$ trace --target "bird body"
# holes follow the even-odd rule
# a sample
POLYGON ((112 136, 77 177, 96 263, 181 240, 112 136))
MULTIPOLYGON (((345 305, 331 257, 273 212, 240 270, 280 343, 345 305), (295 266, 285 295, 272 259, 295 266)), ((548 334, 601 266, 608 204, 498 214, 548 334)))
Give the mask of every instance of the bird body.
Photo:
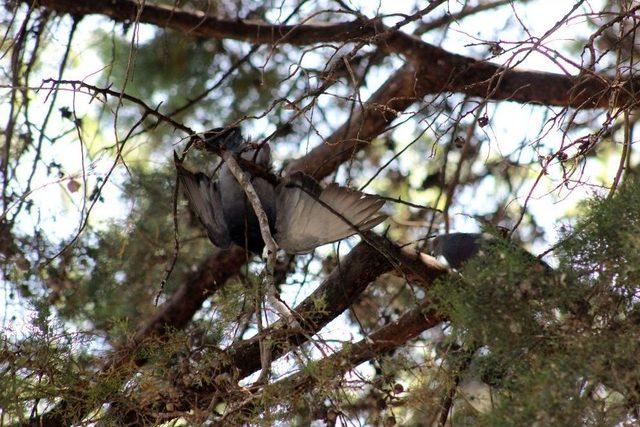
MULTIPOLYGON (((262 239, 258 220, 247 198, 243 188, 239 184, 227 166, 223 164, 221 168, 218 181, 221 192, 221 207, 231 241, 256 253, 261 253, 264 243, 262 239)), ((272 235, 276 218, 275 205, 275 187, 263 178, 251 176, 249 173, 251 182, 260 200, 262 208, 267 216, 272 235)), ((265 144, 256 154, 256 150, 248 150, 241 153, 242 145, 237 148, 236 153, 246 160, 253 161, 266 170, 270 169, 271 163, 270 147, 265 144)), ((214 241, 217 246, 221 245, 214 241)))
POLYGON ((434 255, 444 257, 450 267, 458 269, 462 266, 462 264, 474 256, 479 252, 482 240, 491 238, 490 235, 484 236, 480 233, 465 233, 457 232, 437 236, 430 242, 431 250, 434 255))
MULTIPOLYGON (((456 232, 436 236, 430 243, 431 252, 435 255, 444 257, 450 267, 460 269, 468 260, 477 255, 482 256, 481 250, 489 245, 496 245, 500 243, 501 239, 489 233, 470 233, 456 232)), ((523 255, 534 264, 541 266, 544 272, 551 272, 552 270, 548 264, 520 247, 513 242, 509 242, 509 247, 523 255)))
MULTIPOLYGON (((337 241, 373 227, 387 218, 378 212, 385 202, 380 198, 333 184, 323 188, 312 178, 301 173, 296 173, 276 184, 245 170, 260 200, 261 205, 267 217, 271 233, 279 247, 289 253, 306 253, 321 245, 337 241)), ((219 248, 228 248, 232 242, 246 248, 254 253, 261 253, 264 245, 257 217, 242 188, 227 166, 223 163, 216 181, 201 173, 193 173, 176 162, 179 178, 191 207, 205 227, 210 240, 219 248)), ((268 171, 271 167, 271 155, 269 146, 265 144, 255 147, 245 141, 237 128, 226 130, 214 130, 217 135, 204 141, 209 144, 217 144, 268 171)))

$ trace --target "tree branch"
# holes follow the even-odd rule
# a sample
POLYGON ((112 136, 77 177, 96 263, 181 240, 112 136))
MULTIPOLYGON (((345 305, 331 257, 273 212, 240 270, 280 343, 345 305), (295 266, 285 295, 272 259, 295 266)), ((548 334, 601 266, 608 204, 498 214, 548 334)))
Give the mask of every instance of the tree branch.
MULTIPOLYGON (((219 19, 199 11, 188 11, 180 8, 150 3, 142 5, 137 0, 36 0, 37 5, 62 13, 78 16, 97 14, 106 16, 117 22, 137 22, 156 25, 158 27, 179 30, 188 35, 217 39, 232 39, 246 41, 255 44, 282 44, 305 45, 330 42, 349 41, 359 38, 375 35, 380 20, 356 20, 334 24, 305 24, 273 25, 268 23, 237 19, 219 19)), ((28 0, 22 2, 33 3, 28 0)))
POLYGON ((313 364, 313 370, 302 369, 297 373, 267 386, 249 399, 245 399, 242 405, 230 408, 234 412, 248 409, 253 413, 265 403, 271 400, 260 398, 271 389, 276 390, 279 395, 288 396, 300 396, 311 391, 324 381, 332 381, 336 378, 342 377, 348 371, 367 361, 380 356, 405 344, 410 340, 415 338, 422 332, 435 326, 443 321, 443 316, 432 309, 430 302, 423 302, 403 315, 399 319, 384 326, 364 339, 352 345, 347 345, 340 351, 313 364))
MULTIPOLYGON (((422 97, 417 91, 415 86, 417 70, 412 64, 406 64, 385 82, 369 99, 362 108, 358 108, 339 128, 322 143, 313 149, 304 156, 289 163, 286 170, 289 174, 299 170, 320 179, 329 175, 341 164, 349 159, 358 151, 368 145, 370 141, 381 133, 396 119, 399 114, 422 97)), ((420 91, 426 94, 426 87, 420 91)))
POLYGON ((67 426, 82 419, 94 406, 102 404, 101 398, 109 399, 101 394, 116 389, 115 384, 122 384, 141 366, 147 363, 144 349, 161 344, 172 331, 183 329, 191 320, 194 314, 208 297, 222 286, 231 276, 235 275, 246 259, 245 251, 237 246, 227 251, 218 250, 203 262, 198 270, 175 292, 170 300, 162 306, 152 318, 140 327, 133 337, 114 351, 107 359, 103 367, 94 377, 91 384, 80 384, 69 389, 74 391, 73 395, 67 396, 51 410, 26 423, 26 425, 67 426), (108 387, 102 383, 109 383, 108 387))
MULTIPOLYGON (((220 39, 235 39, 257 44, 279 44, 310 45, 319 43, 363 41, 376 44, 387 51, 404 56, 415 64, 419 71, 416 75, 415 84, 428 90, 416 90, 417 97, 421 97, 429 93, 457 92, 494 100, 504 100, 581 108, 610 108, 608 94, 614 82, 613 77, 592 74, 572 75, 545 72, 513 70, 500 65, 455 54, 425 42, 415 36, 384 26, 379 19, 357 20, 333 24, 303 24, 275 25, 250 21, 218 19, 198 11, 186 11, 179 8, 150 4, 141 5, 134 0, 38 0, 39 5, 61 13, 68 13, 78 16, 93 14, 102 14, 116 21, 127 22, 135 20, 165 28, 180 30, 189 35, 220 39)), ((622 87, 615 107, 635 105, 640 91, 640 82, 637 78, 615 84, 622 87)))
MULTIPOLYGON (((427 285, 448 271, 431 257, 401 248, 383 237, 368 232, 367 238, 375 247, 363 241, 352 250, 314 292, 295 308, 296 318, 301 327, 296 329, 290 328, 285 321, 279 321, 259 334, 231 346, 215 359, 215 363, 204 376, 213 380, 209 382, 197 384, 182 390, 180 404, 173 405, 176 410, 190 410, 199 405, 205 405, 213 400, 221 384, 214 379, 230 376, 236 381, 252 374, 261 368, 260 352, 260 341, 270 344, 273 360, 288 353, 293 346, 300 346, 330 322, 348 309, 371 282, 382 274, 392 271, 393 267, 388 259, 389 255, 395 260, 409 280, 415 280, 427 285)), ((151 407, 141 408, 137 407, 123 417, 128 422, 138 422, 145 419, 148 413, 162 412, 165 401, 156 401, 151 407)))

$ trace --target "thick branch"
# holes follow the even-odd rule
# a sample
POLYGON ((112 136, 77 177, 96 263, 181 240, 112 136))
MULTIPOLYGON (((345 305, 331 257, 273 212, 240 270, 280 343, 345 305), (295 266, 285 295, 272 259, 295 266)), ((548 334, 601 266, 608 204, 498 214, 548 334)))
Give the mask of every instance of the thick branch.
MULTIPOLYGON (((605 75, 592 74, 570 75, 546 72, 510 69, 497 64, 452 53, 427 43, 416 37, 396 30, 386 39, 384 45, 391 51, 403 54, 419 68, 416 81, 416 91, 421 97, 430 93, 454 92, 484 98, 490 100, 505 100, 554 106, 566 106, 576 108, 610 108, 610 92, 615 84, 613 78, 605 75)), ((614 102, 617 107, 636 105, 639 93, 640 79, 634 79, 615 83, 620 94, 614 102)))
POLYGON ((270 389, 276 390, 279 395, 297 397, 309 392, 325 381, 333 381, 360 364, 380 356, 405 344, 410 340, 415 338, 422 332, 435 326, 444 320, 442 316, 431 308, 429 303, 425 302, 410 310, 397 320, 386 325, 366 338, 352 345, 346 345, 343 349, 332 355, 315 363, 312 370, 303 369, 294 375, 278 381, 268 386, 259 394, 255 395, 253 399, 245 403, 242 408, 232 408, 233 411, 250 409, 250 412, 255 413, 256 407, 260 407, 262 402, 268 402, 270 399, 261 399, 262 393, 268 393, 270 389))
MULTIPOLYGON (((419 98, 429 93, 457 92, 494 100, 508 100, 580 108, 609 108, 609 95, 613 82, 611 77, 587 74, 575 76, 553 73, 504 69, 499 65, 451 53, 423 41, 419 38, 384 26, 378 19, 361 20, 325 25, 309 24, 275 25, 248 21, 219 19, 197 11, 187 11, 177 8, 147 3, 140 11, 140 4, 132 0, 39 0, 38 4, 58 12, 81 16, 89 14, 101 14, 118 21, 130 22, 136 20, 163 28, 177 29, 191 35, 220 39, 236 39, 258 44, 281 44, 308 45, 320 43, 365 41, 376 44, 387 51, 402 55, 414 62, 419 70, 415 83, 424 87, 417 91, 419 98)), ((640 84, 636 79, 621 83, 620 94, 616 100, 616 106, 627 106, 637 98, 640 84)))
MULTIPOLYGON (((283 322, 278 322, 263 333, 272 339, 272 354, 276 357, 284 354, 291 345, 300 345, 351 306, 369 283, 381 275, 392 270, 394 266, 390 259, 400 268, 402 273, 428 285, 437 277, 447 271, 430 257, 405 251, 387 239, 369 232, 366 239, 376 246, 374 247, 363 241, 350 252, 316 290, 295 309, 305 330, 298 332, 285 328, 283 322)), ((259 348, 258 344, 260 337, 256 336, 230 347, 228 353, 238 371, 240 378, 249 375, 259 368, 259 348)))
MULTIPOLYGON (((301 345, 351 306, 366 288, 368 284, 381 275, 392 270, 396 264, 411 280, 417 280, 429 285, 436 277, 446 273, 445 269, 431 257, 402 249, 388 240, 372 233, 367 233, 367 240, 374 244, 375 248, 364 242, 359 243, 341 262, 314 293, 295 308, 298 322, 303 328, 294 330, 288 327, 286 322, 280 321, 265 330, 260 334, 231 346, 219 357, 207 376, 213 379, 231 375, 234 379, 234 383, 260 369, 260 341, 267 342, 271 345, 271 353, 274 359, 286 354, 292 347, 301 345)), ((179 410, 191 410, 199 402, 203 404, 210 402, 219 390, 220 383, 214 380, 194 386, 183 394, 179 410)), ((140 421, 141 414, 135 411, 126 415, 126 421, 140 421)), ((162 411, 161 407, 152 409, 150 412, 162 411)), ((149 412, 150 408, 145 408, 142 412, 149 412)))
POLYGON ((218 39, 233 39, 245 41, 255 44, 282 44, 305 45, 331 42, 350 41, 356 38, 374 35, 377 21, 364 21, 358 20, 333 24, 308 24, 276 25, 248 20, 239 20, 219 19, 199 11, 189 11, 176 7, 147 3, 141 8, 141 2, 132 0, 37 0, 37 4, 60 13, 66 13, 78 16, 100 14, 119 22, 138 22, 156 25, 161 28, 169 28, 182 31, 189 35, 218 39))
POLYGON ((415 85, 417 78, 417 72, 413 64, 406 64, 385 82, 369 99, 364 105, 364 109, 358 108, 347 121, 322 143, 313 149, 304 156, 289 163, 287 173, 301 171, 320 179, 329 175, 341 164, 347 160, 358 151, 368 145, 370 141, 381 133, 396 119, 399 114, 427 93, 427 89, 421 86, 419 92, 415 85))
MULTIPOLYGON (((364 339, 319 362, 316 372, 332 372, 334 378, 341 375, 362 363, 386 353, 403 345, 408 341, 416 337, 424 331, 437 325, 444 320, 441 314, 433 311, 430 302, 426 302, 409 311, 397 320, 384 326, 364 339)), ((303 392, 308 391, 316 385, 318 379, 312 377, 307 371, 303 371, 282 381, 289 384, 297 392, 303 392)))
MULTIPOLYGON (((447 53, 441 49, 424 44, 424 51, 430 51, 434 65, 426 69, 418 67, 411 62, 407 63, 394 74, 359 108, 329 137, 302 157, 289 163, 287 172, 302 171, 319 179, 328 176, 339 166, 369 144, 371 140, 385 131, 400 114, 415 102, 430 94, 457 90, 482 97, 487 96, 491 99, 504 99, 534 102, 549 105, 567 105, 584 107, 609 107, 611 84, 606 78, 593 76, 573 77, 549 73, 522 71, 506 71, 501 77, 495 74, 500 69, 493 64, 475 61, 461 56, 447 53), (500 87, 495 86, 500 78, 500 87)), ((616 99, 621 104, 634 103, 638 85, 635 80, 625 82, 616 99)))
POLYGON ((162 306, 152 318, 140 327, 131 340, 118 348, 107 360, 103 368, 94 377, 91 384, 80 384, 76 387, 71 388, 75 394, 65 398, 51 411, 43 414, 28 424, 50 426, 66 426, 83 419, 90 410, 102 403, 100 391, 118 389, 113 386, 117 383, 122 384, 141 366, 148 362, 143 349, 162 343, 172 331, 183 329, 191 320, 194 314, 208 297, 218 289, 233 275, 237 272, 246 259, 245 251, 236 247, 228 251, 217 251, 201 264, 200 268, 175 292, 170 300, 162 306))

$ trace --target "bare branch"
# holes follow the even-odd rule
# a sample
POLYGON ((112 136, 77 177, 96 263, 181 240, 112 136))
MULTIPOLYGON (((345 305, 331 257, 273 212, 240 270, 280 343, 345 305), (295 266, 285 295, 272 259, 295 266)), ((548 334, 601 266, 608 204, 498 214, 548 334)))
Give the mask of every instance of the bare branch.
MULTIPOLYGON (((218 19, 200 12, 192 12, 160 5, 140 5, 132 0, 91 1, 87 0, 41 0, 40 5, 59 12, 77 15, 101 14, 118 21, 133 21, 153 24, 163 28, 178 29, 192 35, 221 39, 236 39, 258 44, 282 44, 307 45, 319 43, 363 41, 378 44, 387 51, 402 55, 416 64, 418 71, 414 83, 428 90, 417 90, 419 98, 428 93, 458 92, 495 100, 507 100, 584 108, 604 108, 609 107, 607 94, 613 81, 612 77, 590 74, 588 69, 583 70, 585 74, 576 76, 554 73, 515 70, 491 63, 451 53, 423 41, 419 38, 384 26, 379 19, 361 20, 326 25, 304 24, 274 25, 237 20, 218 19)), ((634 103, 639 91, 638 79, 633 79, 620 84, 624 89, 617 100, 618 106, 634 103)))
POLYGON ((360 364, 380 356, 405 344, 410 340, 415 338, 422 332, 439 324, 443 320, 442 315, 434 311, 429 302, 424 302, 410 310, 397 320, 386 325, 357 343, 352 344, 330 356, 314 363, 313 370, 301 369, 298 373, 278 381, 266 387, 259 393, 243 401, 241 405, 230 405, 230 411, 236 412, 249 409, 252 411, 261 410, 264 402, 269 402, 269 399, 263 399, 263 394, 275 389, 279 395, 298 397, 309 392, 326 382, 332 382, 360 364))
MULTIPOLYGON (((341 262, 314 292, 295 308, 296 318, 301 328, 293 329, 284 321, 279 321, 259 334, 251 338, 237 343, 225 350, 223 355, 215 359, 216 365, 210 367, 208 377, 213 378, 230 375, 238 380, 252 374, 261 368, 261 342, 268 343, 271 347, 271 354, 274 360, 288 353, 292 347, 302 345, 326 325, 350 307, 358 297, 375 278, 394 269, 382 251, 392 255, 405 276, 426 285, 447 272, 446 268, 429 256, 401 248, 385 238, 366 231, 367 238, 375 247, 366 242, 359 243, 341 262), (263 341, 264 336, 270 339, 263 341)), ((182 391, 181 402, 176 408, 186 410, 198 401, 204 404, 215 398, 219 385, 214 382, 197 384, 188 389, 182 391)), ((136 420, 146 417, 138 412, 140 408, 125 416, 125 420, 136 420)), ((153 412, 157 409, 145 408, 142 413, 153 412)))

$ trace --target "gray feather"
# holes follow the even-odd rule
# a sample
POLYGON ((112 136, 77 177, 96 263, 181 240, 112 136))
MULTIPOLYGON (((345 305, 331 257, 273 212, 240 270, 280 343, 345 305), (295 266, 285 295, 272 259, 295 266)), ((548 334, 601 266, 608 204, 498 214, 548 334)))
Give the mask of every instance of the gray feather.
POLYGON ((437 256, 443 256, 449 265, 456 269, 460 269, 467 261, 476 256, 483 256, 483 250, 494 248, 498 249, 505 244, 507 248, 515 253, 519 253, 522 257, 533 265, 538 267, 540 272, 545 274, 552 273, 553 269, 545 262, 511 241, 498 237, 486 232, 482 233, 465 233, 458 232, 436 236, 430 243, 430 248, 432 253, 437 256))
POLYGON ((231 151, 235 153, 239 153, 244 149, 246 144, 239 127, 235 126, 223 128, 214 128, 204 133, 204 144, 215 148, 220 147, 231 151))
POLYGON ((356 234, 357 230, 364 231, 372 228, 383 221, 387 217, 378 213, 385 201, 379 198, 332 184, 320 191, 318 196, 313 196, 317 188, 306 189, 310 182, 301 185, 298 178, 295 183, 281 184, 276 188, 276 233, 274 237, 280 247, 290 253, 306 253, 311 251, 316 247, 337 241, 356 234), (308 191, 302 190, 301 186, 308 191))
POLYGON ((217 183, 213 181, 205 175, 201 173, 194 174, 183 167, 179 164, 176 164, 179 178, 191 207, 204 226, 211 241, 217 246, 224 249, 228 248, 231 243, 231 239, 229 235, 227 224, 223 215, 221 196, 217 183))
MULTIPOLYGON (((319 246, 337 241, 374 227, 387 217, 379 212, 384 203, 383 199, 332 184, 323 189, 314 179, 301 173, 296 173, 275 187, 268 180, 248 174, 267 216, 272 234, 279 247, 289 253, 307 253, 319 246)), ((255 253, 260 253, 264 245, 256 215, 249 203, 245 193, 225 163, 221 166, 218 180, 213 182, 202 173, 193 174, 176 162, 180 179, 192 208, 205 227, 210 238, 215 245, 224 248, 228 247, 232 242, 244 247, 255 253)), ((267 169, 271 169, 271 155, 269 145, 252 145, 245 142, 237 128, 217 129, 205 133, 205 143, 229 150, 267 169)))
MULTIPOLYGON (((246 197, 245 191, 239 184, 236 179, 228 168, 226 164, 223 164, 220 170, 219 180, 221 192, 222 208, 224 211, 224 216, 233 228, 232 222, 243 222, 242 226, 239 225, 235 228, 244 228, 244 223, 248 222, 257 226, 257 218, 246 197)), ((253 186, 259 197, 262 206, 268 218, 270 223, 275 222, 275 190, 272 184, 261 178, 249 175, 253 186)), ((271 158, 269 146, 265 145, 257 152, 253 149, 242 152, 241 157, 256 163, 264 167, 269 167, 271 162, 271 158)))

